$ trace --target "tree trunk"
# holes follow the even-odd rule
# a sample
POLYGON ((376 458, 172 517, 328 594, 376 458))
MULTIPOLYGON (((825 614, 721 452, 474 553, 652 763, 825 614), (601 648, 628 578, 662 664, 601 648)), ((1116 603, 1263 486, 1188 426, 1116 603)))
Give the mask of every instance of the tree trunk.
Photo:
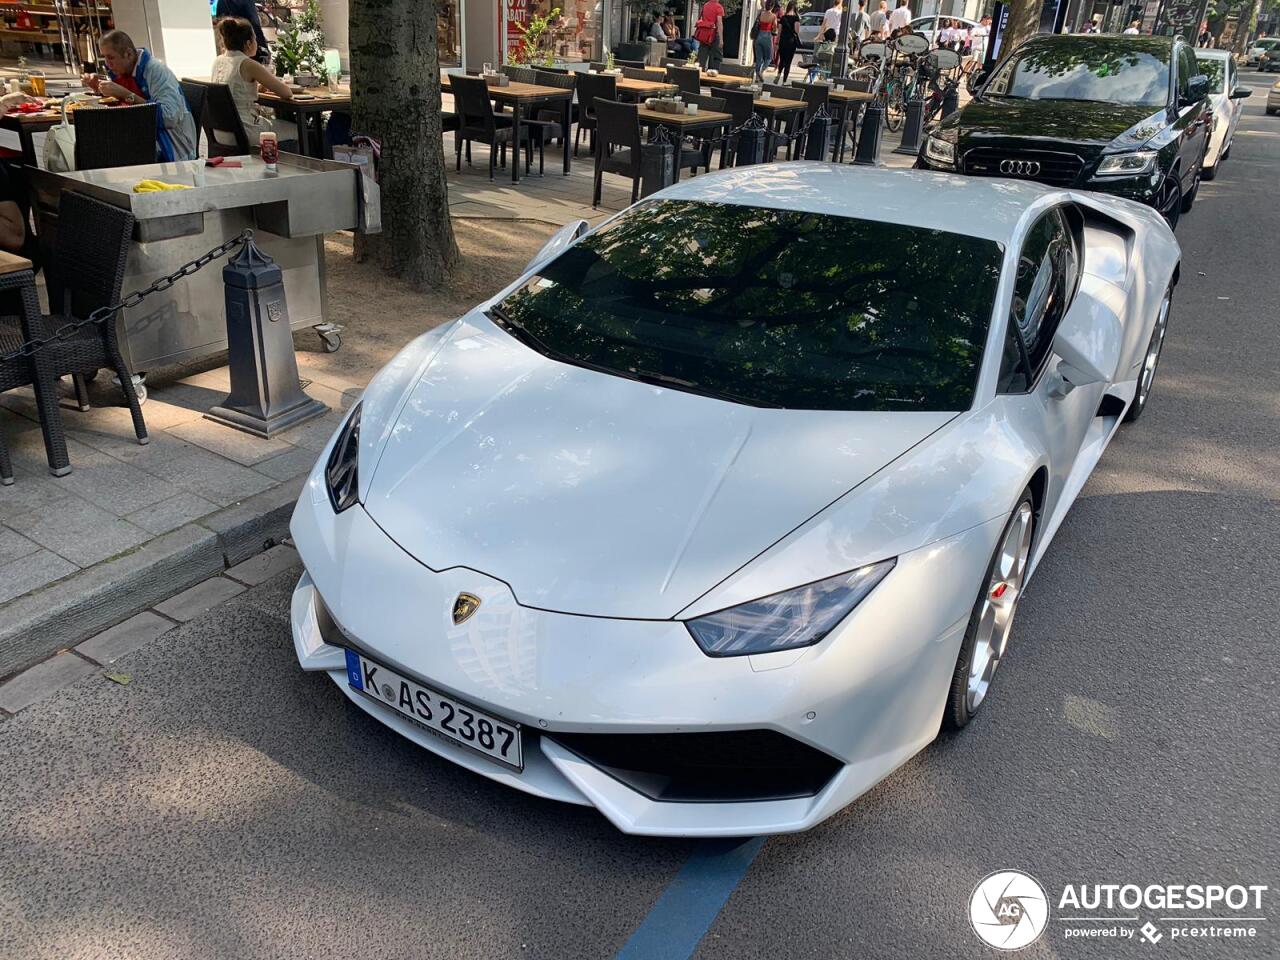
POLYGON ((1012 0, 1009 4, 1009 16, 1004 36, 1001 41, 1000 60, 1005 60, 1013 50, 1038 32, 1044 6, 1044 0, 1012 0))
POLYGON ((1256 25, 1261 6, 1261 0, 1254 0, 1241 9, 1233 45, 1233 52, 1238 56, 1244 55, 1246 51, 1249 37, 1256 25))
POLYGON ((349 46, 351 59, 353 132, 373 137, 380 142, 379 177, 383 233, 363 238, 361 253, 374 256, 382 269, 420 289, 439 285, 460 258, 449 218, 441 126, 440 87, 437 41, 437 0, 351 0, 349 46))

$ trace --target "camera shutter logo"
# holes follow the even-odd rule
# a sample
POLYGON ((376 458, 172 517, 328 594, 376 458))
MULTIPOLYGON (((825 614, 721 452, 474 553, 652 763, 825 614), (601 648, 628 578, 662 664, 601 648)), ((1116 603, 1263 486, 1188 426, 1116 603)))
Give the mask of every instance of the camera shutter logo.
POLYGON ((1050 912, 1048 897, 1040 883, 1028 874, 1014 870, 1001 870, 988 875, 974 888, 969 904, 969 918, 974 931, 983 942, 995 948, 1008 951, 1019 950, 1035 942, 1047 928, 1050 912))
POLYGON ((999 165, 1000 172, 1007 175, 1033 177, 1039 174, 1041 169, 1041 164, 1037 161, 1005 159, 1001 161, 999 165))

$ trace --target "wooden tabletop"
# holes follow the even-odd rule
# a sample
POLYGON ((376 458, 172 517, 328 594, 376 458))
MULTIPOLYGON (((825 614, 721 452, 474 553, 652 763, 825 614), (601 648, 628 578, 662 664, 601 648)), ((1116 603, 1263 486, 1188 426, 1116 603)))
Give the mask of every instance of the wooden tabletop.
POLYGON ((636 80, 628 78, 619 78, 615 88, 620 92, 631 92, 641 94, 655 95, 668 92, 677 89, 675 84, 658 81, 636 80))
POLYGON ((642 106, 638 110, 639 119, 643 122, 654 122, 679 126, 691 126, 701 124, 731 123, 733 118, 730 114, 707 110, 699 109, 697 113, 692 115, 685 113, 667 113, 646 108, 642 106))
MULTIPOLYGON (((505 87, 489 83, 488 92, 493 99, 509 101, 571 99, 574 94, 574 89, 531 84, 520 83, 511 80, 505 87)), ((450 76, 450 87, 453 82, 450 76)))
POLYGON ((752 77, 746 77, 729 75, 721 73, 714 76, 709 75, 705 72, 700 74, 701 82, 709 86, 744 86, 749 85, 754 82, 752 77))
POLYGON ((32 263, 27 259, 12 253, 6 251, 0 250, 0 275, 6 275, 32 269, 32 263))
POLYGON ((350 92, 331 94, 324 88, 320 88, 317 92, 310 96, 306 94, 295 94, 295 99, 286 99, 266 91, 260 91, 257 102, 262 105, 272 107, 295 108, 335 109, 341 107, 349 107, 351 102, 350 92))
POLYGON ((754 109, 775 112, 793 110, 802 110, 807 106, 803 100, 772 96, 767 100, 756 97, 753 101, 754 109))
POLYGON ((842 90, 837 90, 833 87, 829 92, 829 99, 837 101, 850 102, 869 101, 874 99, 874 95, 868 92, 848 89, 842 90))

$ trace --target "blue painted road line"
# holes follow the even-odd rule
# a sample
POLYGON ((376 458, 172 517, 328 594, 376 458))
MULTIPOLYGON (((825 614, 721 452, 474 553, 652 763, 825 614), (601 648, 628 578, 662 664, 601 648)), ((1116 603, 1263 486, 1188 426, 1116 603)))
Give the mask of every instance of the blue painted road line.
POLYGON ((697 845, 682 868, 617 955, 617 960, 687 960, 705 935, 764 843, 764 837, 745 839, 707 840, 697 845))

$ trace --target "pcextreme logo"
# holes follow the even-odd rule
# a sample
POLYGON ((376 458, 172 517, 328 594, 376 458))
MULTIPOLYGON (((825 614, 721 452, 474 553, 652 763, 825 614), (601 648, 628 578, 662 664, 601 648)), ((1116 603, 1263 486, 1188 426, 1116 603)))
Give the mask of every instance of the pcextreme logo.
POLYGON ((1261 884, 1176 883, 1073 883, 1064 885, 1052 900, 1041 883, 1023 871, 1008 869, 991 873, 977 884, 969 900, 970 923, 978 937, 988 945, 1004 951, 1019 950, 1037 941, 1050 926, 1052 901, 1057 904, 1053 935, 1069 939, 1131 940, 1153 947, 1165 942, 1188 940, 1254 939, 1265 920, 1264 898, 1269 886, 1261 884))

